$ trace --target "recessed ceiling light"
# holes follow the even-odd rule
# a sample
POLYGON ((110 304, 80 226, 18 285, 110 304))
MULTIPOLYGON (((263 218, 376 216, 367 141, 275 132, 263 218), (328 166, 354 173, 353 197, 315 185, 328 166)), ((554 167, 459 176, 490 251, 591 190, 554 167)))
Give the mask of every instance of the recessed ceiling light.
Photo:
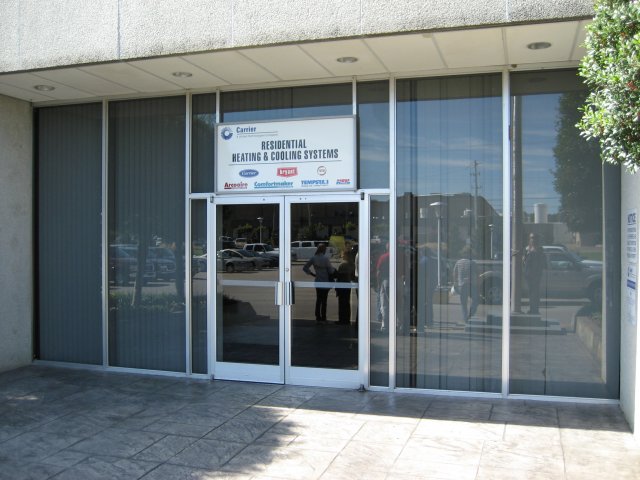
POLYGON ((33 88, 39 91, 52 91, 56 88, 55 87, 48 85, 37 85, 33 86, 33 88))
POLYGON ((551 43, 547 42, 534 42, 527 45, 527 48, 533 50, 546 49, 550 47, 551 47, 551 43))
POLYGON ((355 63, 358 61, 358 57, 346 56, 344 57, 340 57, 336 59, 337 62, 342 63, 355 63))
POLYGON ((178 71, 172 73, 173 76, 179 78, 187 78, 192 77, 193 74, 189 72, 182 71, 178 71))

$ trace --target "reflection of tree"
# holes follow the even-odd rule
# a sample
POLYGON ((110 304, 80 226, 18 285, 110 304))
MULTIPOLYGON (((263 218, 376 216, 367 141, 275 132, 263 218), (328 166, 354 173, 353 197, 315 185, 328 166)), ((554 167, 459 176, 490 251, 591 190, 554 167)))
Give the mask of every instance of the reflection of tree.
POLYGON ((556 163, 554 185, 555 189, 560 195, 560 212, 562 220, 566 223, 571 231, 583 233, 600 232, 602 219, 602 206, 601 202, 602 194, 602 169, 597 141, 584 141, 575 125, 582 115, 578 109, 584 102, 587 95, 587 91, 573 91, 564 93, 561 97, 559 103, 559 117, 557 123, 557 142, 554 148, 556 163))
POLYGON ((168 99, 140 100, 116 103, 111 107, 110 118, 110 220, 110 243, 123 243, 137 246, 137 269, 132 304, 135 308, 141 304, 149 246, 155 246, 158 240, 173 250, 175 257, 175 283, 177 295, 184 299, 184 161, 184 99, 177 97, 168 99))

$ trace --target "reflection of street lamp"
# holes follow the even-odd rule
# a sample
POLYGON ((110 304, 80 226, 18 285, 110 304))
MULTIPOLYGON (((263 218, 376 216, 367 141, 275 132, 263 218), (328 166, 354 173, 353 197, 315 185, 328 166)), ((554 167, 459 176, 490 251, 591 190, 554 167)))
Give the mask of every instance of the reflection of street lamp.
POLYGON ((262 243, 262 226, 264 218, 262 217, 258 217, 257 220, 258 220, 260 225, 259 228, 259 243, 262 243))
POLYGON ((437 271, 437 275, 438 281, 437 286, 438 290, 441 286, 441 235, 442 213, 442 207, 446 205, 444 202, 434 202, 430 204, 431 207, 435 207, 435 213, 437 220, 437 264, 438 262, 437 271))
POLYGON ((488 225, 490 232, 490 258, 494 260, 494 227, 493 223, 488 225))

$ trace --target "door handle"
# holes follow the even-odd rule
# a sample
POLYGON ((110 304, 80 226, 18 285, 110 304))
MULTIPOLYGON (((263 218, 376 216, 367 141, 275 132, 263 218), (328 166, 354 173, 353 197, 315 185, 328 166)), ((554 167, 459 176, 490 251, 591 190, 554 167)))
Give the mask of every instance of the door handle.
POLYGON ((295 286, 293 281, 291 282, 289 282, 289 305, 294 305, 295 303, 295 286))
POLYGON ((283 282, 276 282, 275 291, 275 297, 274 301, 275 305, 279 306, 283 304, 283 282))
POLYGON ((286 284, 284 290, 284 305, 293 305, 295 302, 295 290, 293 282, 285 282, 286 284))

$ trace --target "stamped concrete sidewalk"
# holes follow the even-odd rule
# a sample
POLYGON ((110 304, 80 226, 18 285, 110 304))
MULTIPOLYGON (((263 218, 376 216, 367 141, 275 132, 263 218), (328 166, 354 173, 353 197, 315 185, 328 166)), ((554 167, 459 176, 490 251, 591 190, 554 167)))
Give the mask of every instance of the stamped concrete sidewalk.
POLYGON ((181 379, 33 366, 0 374, 0 478, 5 479, 217 479, 532 479, 640 479, 640 450, 617 406, 476 399, 351 391, 345 390, 181 379))

